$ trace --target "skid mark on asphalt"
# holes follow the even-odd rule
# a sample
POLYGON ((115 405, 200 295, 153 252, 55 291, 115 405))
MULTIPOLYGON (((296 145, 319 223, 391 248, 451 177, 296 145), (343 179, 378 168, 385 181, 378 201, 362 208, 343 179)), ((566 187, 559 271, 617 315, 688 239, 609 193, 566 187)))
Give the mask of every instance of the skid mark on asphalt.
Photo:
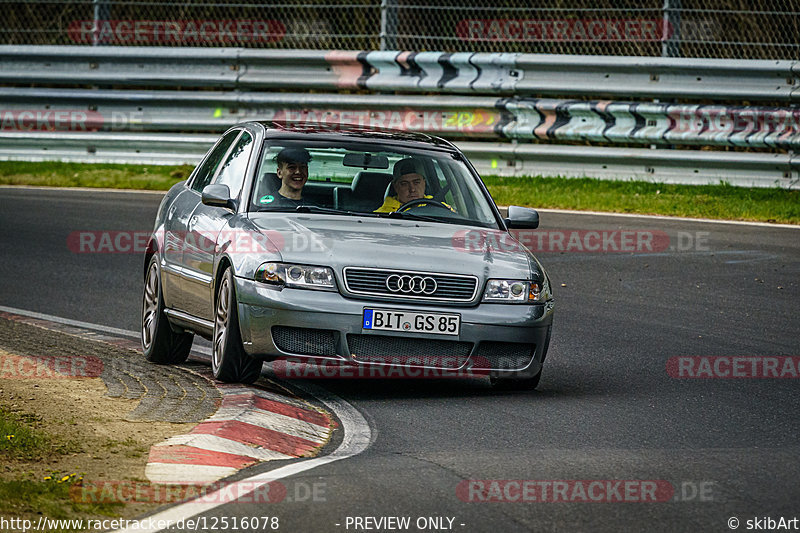
POLYGON ((45 315, 6 308, 0 308, 0 328, 15 330, 12 336, 15 351, 37 355, 55 350, 67 356, 87 355, 87 350, 103 362, 101 377, 108 388, 108 396, 139 400, 138 406, 125 417, 130 421, 201 422, 188 434, 175 436, 151 447, 145 472, 147 478, 154 483, 190 484, 209 483, 232 475, 242 469, 264 461, 314 456, 329 440, 337 424, 327 412, 294 395, 280 385, 264 380, 252 386, 216 384, 206 362, 191 361, 175 366, 148 363, 141 354, 139 342, 126 333, 126 338, 120 338, 117 331, 107 332, 102 327, 85 328, 84 323, 63 320, 45 315))
POLYGON ((0 312, 0 318, 12 322, 17 331, 14 337, 14 350, 29 355, 57 354, 85 356, 89 355, 100 360, 103 366, 100 376, 108 390, 108 396, 139 400, 137 407, 125 416, 132 421, 159 421, 181 423, 199 422, 214 414, 219 406, 222 396, 210 379, 190 369, 203 366, 195 363, 181 367, 150 364, 142 356, 137 342, 46 320, 4 312, 0 312), (99 341, 104 344, 93 343, 85 341, 99 341))

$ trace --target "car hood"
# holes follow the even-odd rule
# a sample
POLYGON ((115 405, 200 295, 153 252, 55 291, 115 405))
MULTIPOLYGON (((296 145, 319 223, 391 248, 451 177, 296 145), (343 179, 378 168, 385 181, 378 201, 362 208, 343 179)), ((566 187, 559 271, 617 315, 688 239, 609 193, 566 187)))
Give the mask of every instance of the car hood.
POLYGON ((257 213, 250 216, 251 223, 274 243, 283 261, 317 265, 331 266, 338 271, 347 266, 362 266, 392 269, 476 275, 485 279, 491 277, 528 278, 532 267, 537 270, 538 264, 524 247, 465 246, 465 242, 474 244, 476 235, 498 242, 500 238, 511 239, 508 233, 496 230, 488 230, 467 226, 381 218, 313 214, 257 213))

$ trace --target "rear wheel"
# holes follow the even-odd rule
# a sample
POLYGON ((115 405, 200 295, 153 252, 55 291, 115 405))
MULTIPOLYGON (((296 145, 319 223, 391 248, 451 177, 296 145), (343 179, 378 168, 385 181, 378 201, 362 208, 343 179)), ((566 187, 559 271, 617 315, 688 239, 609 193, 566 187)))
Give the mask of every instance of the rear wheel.
POLYGON ((172 329, 164 312, 165 307, 163 298, 160 272, 157 255, 153 255, 149 263, 145 283, 142 307, 142 314, 141 337, 143 352, 147 360, 155 363, 166 364, 175 364, 184 362, 188 357, 192 345, 193 337, 192 333, 175 333, 172 329))
POLYGON ((253 383, 261 376, 262 360, 250 357, 243 348, 238 318, 238 309, 232 271, 229 266, 222 275, 217 294, 213 338, 212 371, 215 378, 224 382, 236 382, 249 384, 253 383))

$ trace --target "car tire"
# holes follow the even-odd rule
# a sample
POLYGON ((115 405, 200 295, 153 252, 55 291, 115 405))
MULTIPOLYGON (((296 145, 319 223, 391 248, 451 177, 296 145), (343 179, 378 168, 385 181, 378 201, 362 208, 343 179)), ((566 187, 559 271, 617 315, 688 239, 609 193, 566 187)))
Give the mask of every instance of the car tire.
POLYGON ((215 301, 214 326, 212 341, 212 373, 216 379, 223 382, 253 384, 260 376, 263 362, 248 355, 243 348, 238 318, 238 309, 232 270, 229 266, 224 272, 220 281, 215 301))
POLYGON ((193 341, 193 334, 184 332, 178 333, 173 331, 164 312, 165 306, 163 297, 158 255, 153 255, 149 262, 146 276, 142 302, 142 312, 141 339, 144 356, 148 361, 160 364, 176 364, 184 362, 188 357, 193 341))

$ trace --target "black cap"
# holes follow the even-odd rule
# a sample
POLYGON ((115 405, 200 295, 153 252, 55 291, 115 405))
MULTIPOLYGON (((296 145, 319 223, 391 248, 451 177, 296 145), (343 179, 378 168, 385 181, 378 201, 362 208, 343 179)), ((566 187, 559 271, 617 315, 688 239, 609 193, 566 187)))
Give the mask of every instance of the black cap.
POLYGON ((293 148, 285 148, 279 152, 275 158, 277 163, 308 163, 311 159, 309 152, 303 148, 293 148))
POLYGON ((415 173, 421 173, 422 164, 417 159, 411 158, 405 158, 396 163, 393 169, 394 179, 397 180, 403 175, 415 173))

